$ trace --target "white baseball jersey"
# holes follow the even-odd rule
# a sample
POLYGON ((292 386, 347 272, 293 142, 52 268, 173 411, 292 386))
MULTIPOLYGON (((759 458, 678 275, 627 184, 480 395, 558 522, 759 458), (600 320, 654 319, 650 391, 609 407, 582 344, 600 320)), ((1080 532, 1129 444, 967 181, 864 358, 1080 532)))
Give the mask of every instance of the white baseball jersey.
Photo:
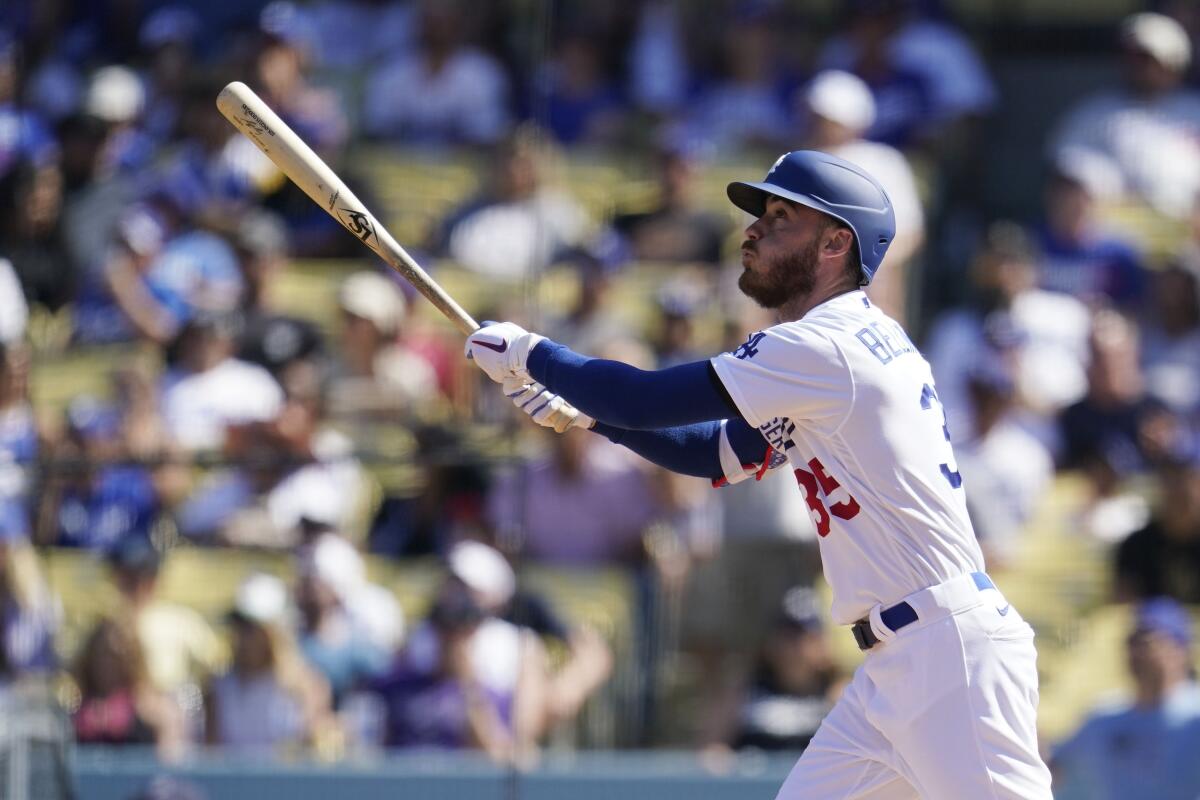
POLYGON ((711 359, 715 370, 744 418, 760 430, 775 452, 784 454, 804 495, 818 533, 824 573, 833 595, 832 617, 840 625, 864 618, 875 604, 892 605, 912 593, 963 574, 984 570, 983 559, 968 516, 962 481, 956 467, 930 367, 899 325, 875 307, 861 290, 838 296, 812 309, 801 319, 756 332, 736 350, 711 359))

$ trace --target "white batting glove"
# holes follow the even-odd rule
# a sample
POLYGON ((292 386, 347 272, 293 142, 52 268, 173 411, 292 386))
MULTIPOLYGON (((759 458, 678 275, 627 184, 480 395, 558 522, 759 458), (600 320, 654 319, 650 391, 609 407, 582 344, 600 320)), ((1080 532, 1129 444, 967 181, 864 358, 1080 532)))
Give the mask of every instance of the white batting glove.
POLYGON ((588 429, 594 425, 594 420, 574 407, 560 396, 550 392, 539 383, 526 383, 516 377, 509 377, 502 383, 503 393, 513 401, 514 405, 539 425, 553 429, 558 433, 562 433, 572 427, 588 429))
POLYGON ((529 352, 546 337, 531 333, 511 322, 488 323, 467 337, 464 353, 467 358, 473 360, 494 382, 501 383, 507 378, 520 378, 522 383, 533 383, 526 368, 529 352))

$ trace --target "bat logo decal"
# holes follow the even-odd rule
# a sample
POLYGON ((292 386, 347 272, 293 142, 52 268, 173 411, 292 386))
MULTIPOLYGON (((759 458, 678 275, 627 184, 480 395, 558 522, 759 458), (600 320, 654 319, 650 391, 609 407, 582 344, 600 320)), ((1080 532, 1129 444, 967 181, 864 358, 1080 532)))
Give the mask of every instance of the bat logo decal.
POLYGON ((336 190, 330 195, 328 206, 330 210, 332 210, 340 194, 340 190, 336 190))
POLYGON ((343 207, 339 209, 339 217, 346 228, 359 237, 361 241, 367 242, 374 233, 373 227, 369 216, 363 212, 343 207))

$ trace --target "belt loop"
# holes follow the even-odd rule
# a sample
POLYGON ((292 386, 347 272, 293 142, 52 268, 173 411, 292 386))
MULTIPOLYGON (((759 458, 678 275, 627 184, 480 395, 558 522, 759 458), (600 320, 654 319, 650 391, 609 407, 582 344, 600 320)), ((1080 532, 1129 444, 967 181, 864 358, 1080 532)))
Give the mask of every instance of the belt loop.
POLYGON ((868 616, 868 620, 871 628, 881 643, 889 640, 895 637, 895 632, 888 628, 881 618, 882 606, 877 604, 871 608, 868 616))

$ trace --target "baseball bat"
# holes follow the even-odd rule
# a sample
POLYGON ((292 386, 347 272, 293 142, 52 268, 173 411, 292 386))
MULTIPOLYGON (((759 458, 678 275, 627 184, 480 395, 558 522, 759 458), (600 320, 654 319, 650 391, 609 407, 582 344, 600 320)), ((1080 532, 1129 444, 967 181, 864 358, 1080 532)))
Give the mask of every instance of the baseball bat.
POLYGON ((332 170, 256 93, 242 82, 234 81, 225 86, 217 97, 216 104, 221 114, 254 143, 285 175, 337 221, 412 285, 431 302, 466 336, 480 328, 475 320, 431 278, 378 221, 332 170))

